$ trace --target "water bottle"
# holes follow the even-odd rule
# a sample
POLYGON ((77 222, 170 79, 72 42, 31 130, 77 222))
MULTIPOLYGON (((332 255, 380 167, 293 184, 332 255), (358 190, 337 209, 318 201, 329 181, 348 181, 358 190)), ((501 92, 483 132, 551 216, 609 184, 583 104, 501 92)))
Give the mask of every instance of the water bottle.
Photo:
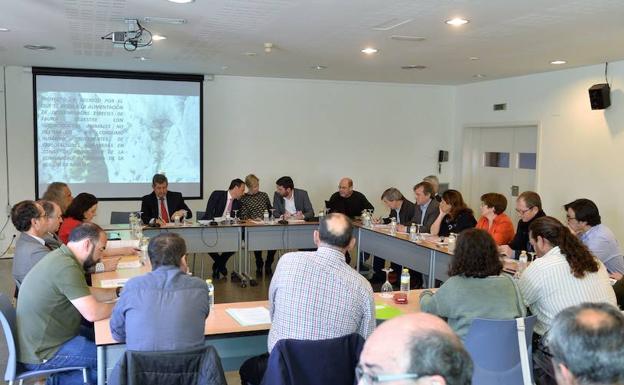
POLYGON ((206 282, 208 288, 209 308, 212 312, 212 310, 214 306, 214 286, 212 282, 212 279, 207 279, 206 282))
POLYGON ((264 224, 268 224, 269 222, 269 214, 268 210, 264 210, 263 215, 263 220, 264 224))
POLYGON ((410 289, 410 276, 409 271, 407 268, 403 268, 400 280, 400 291, 403 292, 408 292, 410 289))
POLYGON ((447 241, 447 248, 449 253, 454 253, 455 248, 456 244, 457 237, 455 233, 451 233, 448 238, 447 241))
POLYGON ((410 227, 410 241, 415 242, 417 239, 416 227, 415 223, 412 223, 410 227))
POLYGON ((517 270, 516 274, 518 278, 519 277, 520 277, 526 268, 528 264, 528 257, 527 252, 523 250, 520 255, 519 258, 517 270))
POLYGON ((324 210, 320 210, 322 211, 319 211, 318 215, 318 219, 319 223, 322 221, 325 215, 325 214, 324 210))
POLYGON ((390 224, 390 235, 395 236, 396 234, 397 229, 397 225, 396 218, 392 218, 390 224))

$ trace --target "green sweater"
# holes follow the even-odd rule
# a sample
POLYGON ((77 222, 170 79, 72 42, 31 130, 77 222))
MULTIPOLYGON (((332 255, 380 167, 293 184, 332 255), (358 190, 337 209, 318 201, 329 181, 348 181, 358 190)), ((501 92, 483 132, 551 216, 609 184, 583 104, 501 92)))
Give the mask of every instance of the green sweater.
POLYGON ((434 293, 426 290, 421 296, 420 305, 422 311, 434 314, 447 319, 449 325, 462 339, 466 335, 474 318, 497 319, 504 320, 526 316, 526 309, 515 281, 507 275, 501 275, 482 278, 469 278, 462 276, 454 276, 450 278, 434 293))

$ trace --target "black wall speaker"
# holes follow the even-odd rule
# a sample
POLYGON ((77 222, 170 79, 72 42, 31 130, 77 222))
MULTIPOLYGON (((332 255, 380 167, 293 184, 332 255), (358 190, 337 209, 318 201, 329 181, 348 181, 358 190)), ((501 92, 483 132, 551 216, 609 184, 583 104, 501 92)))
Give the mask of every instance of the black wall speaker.
POLYGON ((448 158, 449 154, 448 151, 440 150, 438 156, 438 162, 448 162, 448 158))
POLYGON ((589 88, 589 95, 591 107, 592 110, 600 110, 608 108, 611 104, 610 97, 610 86, 605 83, 601 84, 595 84, 589 88))

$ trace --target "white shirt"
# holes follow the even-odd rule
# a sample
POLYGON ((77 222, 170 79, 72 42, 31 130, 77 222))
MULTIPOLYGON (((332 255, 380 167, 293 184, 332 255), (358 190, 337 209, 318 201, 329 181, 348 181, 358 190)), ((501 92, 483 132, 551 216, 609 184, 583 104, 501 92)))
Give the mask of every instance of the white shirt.
POLYGON ((222 217, 226 217, 227 215, 225 214, 229 214, 231 210, 233 203, 233 199, 231 195, 229 190, 228 189, 227 195, 227 199, 223 214, 222 213, 222 217), (228 211, 228 206, 230 209, 230 211, 228 211))
POLYGON ((523 273, 519 282, 519 287, 525 303, 537 317, 535 332, 540 335, 544 335, 550 328, 553 318, 562 310, 568 307, 578 305, 584 302, 604 302, 617 306, 615 294, 611 286, 606 268, 599 260, 599 270, 594 273, 585 273, 584 278, 578 278, 573 275, 565 257, 561 252, 559 247, 553 247, 548 253, 532 262, 523 273))
POLYGON ((295 204, 294 196, 294 192, 293 190, 291 198, 286 197, 284 198, 285 206, 285 211, 291 214, 295 214, 297 211, 295 204))
POLYGON ((36 240, 41 244, 45 246, 45 241, 44 239, 32 234, 27 234, 36 240))

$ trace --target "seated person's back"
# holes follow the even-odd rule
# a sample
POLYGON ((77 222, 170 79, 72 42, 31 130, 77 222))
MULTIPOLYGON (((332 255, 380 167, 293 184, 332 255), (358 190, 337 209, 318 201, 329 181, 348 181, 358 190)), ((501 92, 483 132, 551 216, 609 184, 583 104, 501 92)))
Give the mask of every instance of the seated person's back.
POLYGON ((125 341, 129 350, 148 351, 162 351, 191 349, 203 346, 205 322, 209 312, 208 286, 201 279, 187 275, 186 250, 185 242, 179 235, 172 233, 164 233, 152 239, 148 247, 149 256, 154 270, 148 274, 134 278, 128 281, 113 311, 110 323, 111 332, 114 339, 121 342, 125 341))
POLYGON ((421 294, 421 310, 446 318, 449 324, 458 335, 463 338, 467 333, 474 318, 499 319, 511 319, 526 316, 526 309, 524 305, 517 286, 511 277, 505 275, 501 275, 503 266, 499 258, 496 244, 493 239, 486 231, 478 229, 467 229, 459 235, 449 273, 451 277, 433 294, 427 290, 421 294))

